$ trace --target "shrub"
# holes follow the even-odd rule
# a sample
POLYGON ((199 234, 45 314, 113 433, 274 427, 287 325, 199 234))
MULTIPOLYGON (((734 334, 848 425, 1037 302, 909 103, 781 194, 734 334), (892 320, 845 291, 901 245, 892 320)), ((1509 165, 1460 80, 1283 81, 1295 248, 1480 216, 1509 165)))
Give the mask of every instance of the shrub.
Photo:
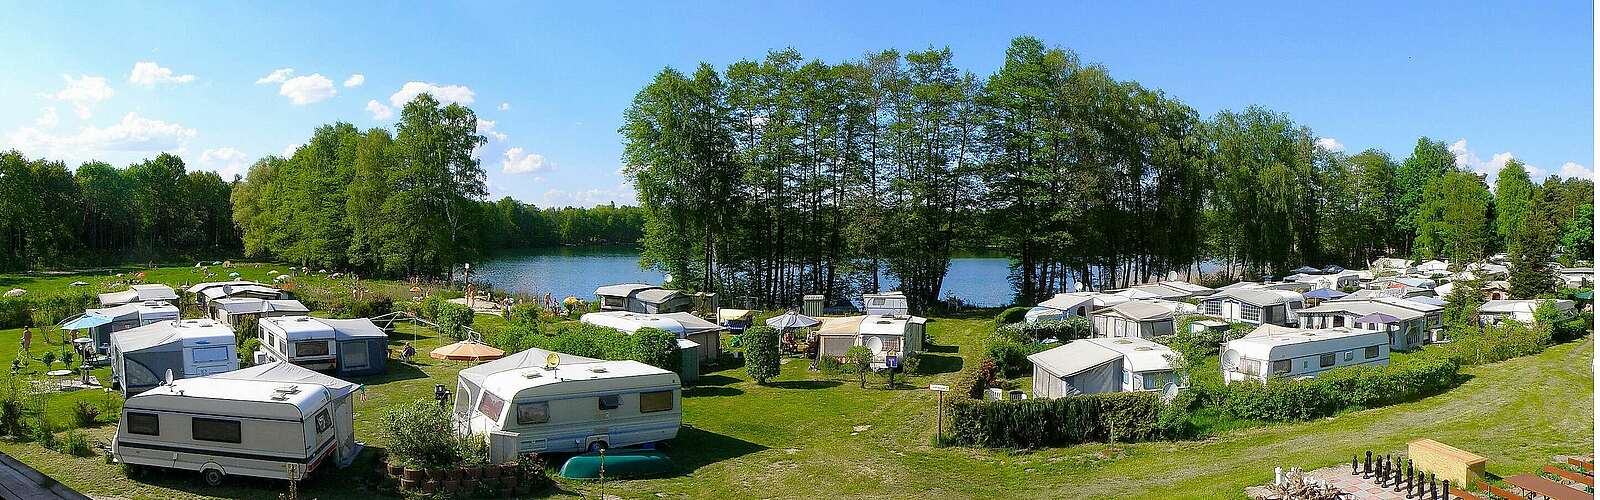
POLYGON ((1075 317, 1064 320, 1043 320, 1030 323, 1025 322, 1002 325, 995 330, 997 336, 1023 343, 1034 342, 1047 339, 1055 339, 1065 342, 1073 340, 1087 338, 1092 335, 1092 329, 1088 320, 1080 317, 1075 317))
POLYGON ((846 365, 857 375, 861 388, 865 388, 868 373, 871 371, 871 366, 874 356, 870 349, 860 345, 850 347, 845 354, 846 365))
POLYGON ((63 437, 61 443, 61 452, 74 456, 81 457, 93 456, 93 450, 89 443, 87 436, 80 430, 74 429, 66 432, 63 437))
POLYGON ((473 324, 475 314, 473 310, 465 305, 447 302, 443 302, 438 305, 434 321, 444 333, 457 340, 465 338, 467 329, 473 324))
POLYGON ((56 360, 56 353, 52 351, 46 351, 41 355, 41 360, 46 366, 46 370, 50 370, 53 364, 56 360))
POLYGON ((82 312, 86 309, 99 306, 95 296, 83 291, 67 291, 52 295, 31 299, 32 309, 30 316, 33 325, 50 325, 82 312))
POLYGON ((1442 357, 1462 366, 1490 363, 1541 352, 1553 342, 1553 330, 1532 328, 1518 322, 1509 321, 1504 324, 1479 328, 1473 327, 1452 329, 1448 335, 1452 342, 1430 347, 1418 355, 1425 357, 1442 357))
POLYGON ((259 338, 247 338, 238 349, 238 354, 241 359, 241 366, 246 367, 253 365, 254 361, 254 353, 260 349, 262 344, 259 338))
POLYGON ((672 371, 679 371, 680 350, 677 344, 677 336, 670 332, 655 328, 642 328, 632 334, 630 339, 633 345, 631 359, 647 364, 672 371))
POLYGON ((780 349, 779 331, 769 326, 759 325, 748 328, 743 335, 745 366, 747 373, 760 384, 765 384, 767 380, 778 375, 780 366, 780 349))
POLYGON ((900 365, 900 369, 903 373, 910 374, 916 374, 920 373, 920 365, 924 355, 921 353, 910 353, 912 354, 902 356, 902 359, 900 365))
POLYGON ((1456 384, 1459 365, 1451 359, 1438 357, 1413 359, 1385 367, 1360 366, 1339 368, 1320 374, 1317 378, 1302 380, 1274 379, 1265 384, 1239 383, 1226 386, 1218 396, 1221 409, 1228 415, 1237 418, 1276 421, 1305 420, 1327 416, 1350 407, 1374 407, 1408 401, 1443 391, 1456 384))
POLYGON ((72 368, 72 364, 75 358, 76 354, 74 350, 70 348, 67 348, 62 350, 59 357, 65 368, 72 368))
POLYGON ((989 358, 984 358, 974 367, 962 371, 951 390, 952 394, 961 394, 970 399, 981 399, 985 391, 996 383, 996 367, 994 361, 989 358))
POLYGON ((394 463, 417 468, 440 468, 454 465, 460 461, 460 449, 453 436, 450 415, 431 400, 419 400, 391 409, 382 416, 380 430, 387 438, 389 456, 394 463))
POLYGON ((844 373, 846 371, 843 363, 836 358, 831 356, 823 356, 818 359, 817 366, 818 370, 824 374, 829 375, 836 375, 844 373))
POLYGON ((994 321, 996 326, 1000 326, 1024 321, 1026 314, 1030 308, 1021 306, 1007 308, 995 316, 994 321))
POLYGON ((537 322, 542 320, 546 315, 543 308, 538 304, 533 302, 521 302, 511 306, 507 312, 507 319, 510 321, 520 321, 537 322))
POLYGON ((988 359, 992 360, 996 368, 996 373, 1005 377, 1015 377, 1031 369, 1031 363, 1025 358, 1029 353, 1027 348, 1022 344, 1010 339, 1002 337, 995 337, 990 339, 985 348, 985 352, 988 359))
POLYGON ((101 412, 101 408, 94 404, 87 401, 79 401, 76 402, 72 408, 73 424, 78 427, 87 427, 97 424, 101 412))
POLYGON ((31 301, 21 297, 13 298, 12 297, 0 298, 0 328, 18 328, 34 325, 30 311, 31 301))
POLYGON ((1032 448, 1051 446, 1063 446, 1088 442, 1130 442, 1145 441, 1167 437, 1171 431, 1163 427, 1161 418, 1166 407, 1157 394, 1148 392, 1098 394, 1052 399, 986 401, 955 398, 949 402, 951 422, 951 439, 955 444, 981 447, 1032 448))

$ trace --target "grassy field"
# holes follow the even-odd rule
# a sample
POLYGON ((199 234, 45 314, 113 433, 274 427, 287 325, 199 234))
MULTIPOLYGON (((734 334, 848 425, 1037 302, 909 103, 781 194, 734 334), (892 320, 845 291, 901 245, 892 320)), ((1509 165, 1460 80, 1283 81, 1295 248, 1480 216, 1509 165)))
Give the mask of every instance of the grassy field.
MULTIPOLYGON (((684 389, 685 427, 667 449, 679 470, 669 477, 606 483, 602 492, 629 498, 902 497, 912 493, 930 497, 1239 498, 1244 487, 1269 481, 1273 466, 1319 467, 1340 463, 1363 450, 1399 451, 1408 440, 1427 436, 1488 456, 1490 473, 1506 475, 1535 469, 1555 454, 1593 451, 1593 347, 1591 338, 1557 346, 1539 355, 1466 369, 1471 379, 1447 393, 1412 403, 1349 413, 1316 421, 1225 430, 1196 441, 1128 444, 1094 444, 1035 451, 1006 451, 932 447, 936 404, 926 384, 953 382, 959 369, 979 356, 978 342, 990 327, 987 317, 936 318, 929 323, 932 357, 924 363, 932 372, 891 391, 876 377, 862 390, 853 379, 828 377, 809 371, 804 360, 786 362, 779 377, 764 386, 753 383, 738 366, 709 372, 698 386, 684 389)), ((132 479, 99 458, 74 458, 27 443, 0 441, 0 449, 89 495, 134 498, 276 498, 283 484, 234 478, 222 489, 205 488, 194 473, 159 473, 132 479)), ((356 405, 357 437, 374 447, 383 446, 374 423, 384 408, 404 401, 429 398, 435 382, 453 386, 455 373, 467 365, 422 359, 416 367, 394 363, 387 375, 353 380, 367 384, 369 399, 356 405)), ((307 495, 325 499, 369 497, 364 480, 373 468, 370 460, 302 485, 307 495)), ((53 395, 50 408, 64 422, 72 400, 104 400, 104 393, 83 391, 53 395)), ((0 283, 29 283, 44 290, 79 277, 0 277, 0 283)), ((550 494, 596 496, 603 485, 564 481, 550 494)), ((148 275, 152 281, 198 281, 190 269, 161 269, 148 275)), ((428 331, 404 331, 418 336, 419 352, 440 344, 428 331)), ((0 330, 0 346, 16 346, 19 330, 0 330)), ((89 431, 103 441, 115 433, 112 424, 89 431)), ((367 285, 404 291, 405 285, 379 282, 367 285)), ((0 363, 8 363, 14 349, 0 348, 0 363)), ((478 316, 485 329, 499 327, 487 316, 478 316)), ((267 271, 245 268, 246 276, 267 271)))

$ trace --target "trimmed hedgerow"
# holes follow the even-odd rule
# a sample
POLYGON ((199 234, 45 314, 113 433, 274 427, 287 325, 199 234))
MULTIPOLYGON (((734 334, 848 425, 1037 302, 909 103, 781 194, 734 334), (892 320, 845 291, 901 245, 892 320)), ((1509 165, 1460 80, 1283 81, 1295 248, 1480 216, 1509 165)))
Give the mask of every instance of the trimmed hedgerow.
POLYGON ((1020 322, 1024 320, 1029 309, 1028 307, 1017 306, 1005 309, 995 316, 994 321, 996 326, 1000 326, 1020 322))
POLYGON ((1408 401, 1441 392, 1453 386, 1458 380, 1459 364, 1446 358, 1424 358, 1384 367, 1346 367, 1328 371, 1313 379, 1297 380, 1275 379, 1265 384, 1243 383, 1231 384, 1224 389, 1219 401, 1221 409, 1230 416, 1237 418, 1277 421, 1307 420, 1331 415, 1347 408, 1368 408, 1408 401))
POLYGON ((1011 323, 999 326, 996 330, 996 336, 1006 338, 1018 342, 1034 342, 1047 339, 1055 339, 1065 342, 1073 340, 1087 338, 1092 335, 1091 326, 1087 319, 1079 317, 1074 317, 1064 320, 1043 320, 1030 323, 1025 322, 1011 323))
POLYGON ((1088 395, 1053 399, 1035 399, 1015 401, 986 401, 955 398, 950 401, 951 439, 954 444, 972 446, 1008 448, 1033 448, 1070 445, 1088 442, 1132 442, 1156 440, 1171 436, 1176 431, 1168 422, 1179 419, 1162 418, 1167 405, 1162 403, 1158 394, 1146 392, 1131 392, 1088 395))

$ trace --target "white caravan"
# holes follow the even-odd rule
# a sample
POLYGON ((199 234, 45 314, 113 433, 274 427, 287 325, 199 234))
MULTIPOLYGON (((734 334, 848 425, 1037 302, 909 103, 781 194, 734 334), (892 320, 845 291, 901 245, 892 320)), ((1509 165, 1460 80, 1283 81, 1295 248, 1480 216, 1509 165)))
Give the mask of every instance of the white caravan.
POLYGON ((608 447, 626 447, 675 438, 682 421, 680 380, 678 374, 635 361, 604 361, 531 348, 498 360, 460 371, 452 418, 459 432, 486 435, 492 459, 498 461, 529 452, 579 452, 608 447))
POLYGON ((262 346, 273 360, 288 362, 314 370, 332 370, 337 367, 336 334, 335 329, 316 319, 306 316, 286 316, 282 317, 264 317, 259 319, 260 338, 262 346))
POLYGON ((177 378, 199 377, 238 369, 238 360, 233 330, 210 319, 191 319, 159 322, 113 333, 109 350, 113 382, 125 395, 134 394, 161 383, 163 374, 170 372, 177 378))
POLYGON ((201 472, 206 484, 219 485, 227 474, 278 479, 302 479, 328 459, 338 459, 339 443, 335 412, 350 412, 349 406, 338 407, 336 401, 349 395, 350 387, 331 388, 320 383, 204 377, 173 381, 126 399, 112 447, 112 457, 123 463, 201 472))
POLYGON ((1390 358, 1388 334, 1381 331, 1345 328, 1309 329, 1284 327, 1264 324, 1244 337, 1227 342, 1222 348, 1220 366, 1226 384, 1245 380, 1264 382, 1273 377, 1303 378, 1312 377, 1324 371, 1341 367, 1363 365, 1386 366, 1390 358))

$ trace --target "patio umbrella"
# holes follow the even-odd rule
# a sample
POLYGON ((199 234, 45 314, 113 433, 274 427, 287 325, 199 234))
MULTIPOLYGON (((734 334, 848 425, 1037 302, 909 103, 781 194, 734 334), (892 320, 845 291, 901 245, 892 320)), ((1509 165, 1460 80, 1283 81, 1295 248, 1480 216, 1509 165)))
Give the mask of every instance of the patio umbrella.
POLYGON ((86 313, 60 325, 60 329, 72 330, 92 328, 104 325, 112 322, 111 318, 86 313))
POLYGON ((1321 273, 1322 270, 1313 267, 1307 266, 1302 266, 1291 271, 1291 272, 1295 273, 1306 274, 1312 274, 1321 273))
POLYGON ((498 359, 505 355, 504 351, 472 340, 466 340, 436 348, 430 352, 429 356, 435 359, 465 361, 484 361, 498 359))
POLYGON ((782 315, 770 318, 766 321, 766 325, 782 330, 814 327, 820 325, 820 321, 805 315, 800 314, 795 311, 789 311, 782 315))
POLYGON ((1382 313, 1372 313, 1355 319, 1354 322, 1358 323, 1379 324, 1394 324, 1399 322, 1400 320, 1394 316, 1382 313))
POLYGON ((1304 298, 1310 298, 1326 300, 1331 299, 1335 299, 1346 296, 1347 294, 1335 289, 1327 288, 1321 288, 1309 291, 1304 294, 1304 298))

